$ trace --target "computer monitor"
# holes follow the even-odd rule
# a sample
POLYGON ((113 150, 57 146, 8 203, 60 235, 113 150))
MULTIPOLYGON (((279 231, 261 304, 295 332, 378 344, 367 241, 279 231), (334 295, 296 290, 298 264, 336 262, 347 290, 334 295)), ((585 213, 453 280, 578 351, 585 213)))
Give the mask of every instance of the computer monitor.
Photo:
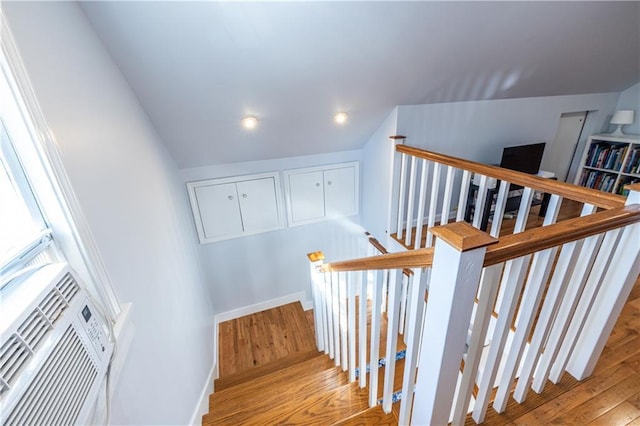
POLYGON ((500 167, 518 171, 530 174, 538 174, 544 150, 546 143, 544 142, 539 143, 517 146, 506 147, 503 149, 502 158, 500 163, 500 167))

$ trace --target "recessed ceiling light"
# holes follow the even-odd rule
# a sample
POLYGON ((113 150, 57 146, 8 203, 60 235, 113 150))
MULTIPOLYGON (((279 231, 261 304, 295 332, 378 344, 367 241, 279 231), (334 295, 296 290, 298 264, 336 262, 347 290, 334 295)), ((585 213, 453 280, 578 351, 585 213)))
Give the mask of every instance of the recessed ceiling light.
POLYGON ((253 129, 257 126, 258 122, 257 118, 253 116, 245 116, 241 121, 243 127, 247 129, 253 129))
POLYGON ((347 121, 349 116, 348 115, 346 112, 337 112, 334 117, 334 121, 339 124, 345 124, 347 121))

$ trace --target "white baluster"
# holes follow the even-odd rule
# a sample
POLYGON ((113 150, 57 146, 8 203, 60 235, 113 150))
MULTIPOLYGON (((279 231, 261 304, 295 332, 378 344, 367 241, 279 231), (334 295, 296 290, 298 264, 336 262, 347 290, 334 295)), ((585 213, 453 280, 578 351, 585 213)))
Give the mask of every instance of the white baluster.
POLYGON ((378 376, 378 366, 380 335, 381 309, 381 297, 383 282, 385 275, 382 271, 376 271, 375 284, 373 288, 372 297, 371 330, 370 349, 369 398, 369 407, 377 406, 378 376))
POLYGON ((509 182, 501 181, 494 211, 492 225, 490 233, 494 238, 499 236, 504 214, 505 210, 506 203, 508 196, 509 185, 510 186, 509 182))
POLYGON ((467 414, 469 405, 477 375, 489 324, 492 317, 493 309, 493 305, 498 289, 500 269, 488 267, 483 269, 477 306, 472 328, 472 332, 464 367, 463 375, 454 406, 452 425, 464 425, 467 414), (497 276, 490 276, 487 275, 497 274, 497 276))
POLYGON ((406 165, 405 167, 406 159, 406 154, 401 154, 401 160, 399 180, 398 206, 397 223, 397 239, 402 241, 403 235, 403 229, 404 209, 405 197, 406 165))
POLYGON ((359 384, 361 388, 366 387, 367 343, 367 289, 368 285, 369 271, 363 271, 360 285, 359 306, 359 316, 358 320, 359 324, 359 372, 359 384))
POLYGON ((389 293, 389 305, 387 317, 387 331, 386 360, 384 376, 383 393, 383 410, 387 413, 391 412, 395 370, 398 332, 399 312, 400 308, 401 284, 403 280, 403 271, 400 269, 389 271, 390 278, 389 293))
MULTIPOLYGON (((606 285, 606 291, 598 292, 574 349, 567 365, 567 371, 574 377, 579 380, 591 375, 598 359, 636 280, 640 272, 640 224, 637 223, 624 228, 612 259, 603 281, 606 285)), ((625 205, 640 204, 640 185, 629 185, 630 192, 625 205)))
POLYGON ((432 244, 432 234, 430 231, 435 223, 435 218, 437 210, 437 206, 439 191, 439 183, 440 179, 441 163, 434 163, 434 168, 433 172, 430 199, 428 218, 428 225, 426 237, 426 242, 425 246, 429 248, 432 244))
MULTIPOLYGON (((496 411, 501 413, 505 410, 507 403, 522 355, 527 343, 527 339, 535 320, 535 316, 540 302, 557 252, 557 248, 552 248, 535 254, 530 268, 526 286, 522 297, 516 322, 517 326, 503 371, 493 406, 496 411)), ((560 208, 561 200, 560 196, 554 195, 550 200, 543 226, 546 226, 555 222, 560 208)))
POLYGON ((330 359, 335 359, 335 351, 334 328, 333 320, 334 316, 333 297, 332 278, 331 280, 332 273, 328 272, 324 274, 325 288, 326 319, 327 319, 327 330, 328 352, 330 359))
POLYGON ((349 351, 349 378, 350 382, 354 382, 356 379, 356 288, 359 280, 357 279, 361 274, 347 272, 348 300, 348 329, 349 351))
POLYGON ((323 262, 322 258, 311 262, 312 257, 308 254, 310 261, 310 273, 312 288, 312 295, 314 303, 314 323, 316 340, 316 344, 318 351, 322 351, 325 349, 324 334, 322 316, 322 300, 324 296, 321 289, 323 277, 323 273, 317 270, 318 268, 323 262))
POLYGON ((348 369, 348 360, 349 352, 348 342, 347 297, 348 278, 346 272, 342 272, 338 274, 339 280, 339 289, 340 321, 341 349, 341 360, 342 370, 345 371, 348 369))
POLYGON ((332 299, 333 331, 334 346, 335 365, 340 367, 341 359, 341 351, 340 328, 340 310, 339 281, 338 272, 331 272, 332 299))
MULTIPOLYGON (((536 368, 545 343, 551 328, 551 325, 557 311, 559 303, 563 296, 577 258, 578 252, 578 242, 572 242, 563 245, 541 309, 539 314, 534 332, 530 342, 528 351, 520 370, 520 375, 513 395, 515 400, 520 403, 524 402, 530 386, 532 377, 536 368)), ((595 206, 584 204, 581 215, 584 216, 595 212, 595 206)))
POLYGON ((498 316, 492 338, 488 356, 478 385, 478 392, 472 416, 476 423, 483 423, 501 358, 503 354, 507 338, 513 318, 518 299, 523 283, 530 256, 526 255, 506 262, 502 280, 500 287, 503 295, 498 312, 498 316))
POLYGON ((453 190, 453 186, 455 174, 455 168, 451 166, 447 166, 447 170, 445 188, 443 196, 443 203, 440 218, 440 225, 444 225, 448 223, 450 211, 452 194, 453 190))
MULTIPOLYGON (((605 276, 604 281, 607 285, 606 291, 600 291, 596 298, 568 364, 567 371, 577 379, 581 380, 591 375, 598 359, 633 286, 640 272, 640 224, 636 223, 628 226, 623 229, 621 238, 605 276)), ((628 199, 635 199, 632 192, 628 199)), ((637 199, 636 203, 640 203, 640 199, 637 199)))
POLYGON ((563 340, 562 345, 551 370, 550 378, 554 383, 558 383, 561 377, 564 372, 570 356, 574 349, 577 340, 582 330, 598 292, 604 282, 604 276, 609 267, 622 233, 622 229, 615 229, 606 233, 597 255, 597 257, 589 274, 588 279, 581 297, 568 329, 563 340))
POLYGON ((403 375, 402 397, 400 406, 399 421, 399 425, 408 425, 413 403, 417 369, 417 362, 419 354, 423 320, 426 306, 425 301, 425 296, 427 287, 431 273, 431 268, 426 268, 422 269, 414 269, 414 285, 410 287, 408 331, 404 334, 407 336, 407 344, 405 362, 405 367, 403 375))
POLYGON ((417 157, 412 157, 409 175, 409 187, 407 207, 406 222, 406 232, 405 245, 409 246, 411 242, 413 218, 414 204, 415 189, 417 169, 416 170, 417 162, 417 157))
POLYGON ((423 158, 421 162, 422 165, 421 170, 421 174, 419 190, 419 196, 417 218, 416 235, 414 249, 421 248, 421 243, 423 230, 424 214, 425 205, 426 201, 427 185, 427 179, 429 168, 429 162, 423 158))
POLYGON ((415 400, 420 402, 413 405, 412 423, 422 425, 439 425, 448 423, 467 335, 473 306, 482 268, 486 246, 496 240, 462 222, 442 226, 445 231, 434 228, 436 239, 431 283, 429 287, 429 298, 423 333, 423 348, 420 352, 419 368, 415 391, 415 400), (462 237, 464 242, 455 248, 452 242, 443 240, 449 233, 462 237), (472 241, 466 238, 473 238, 477 243, 464 246, 472 241), (462 252, 463 247, 468 250, 462 252))
POLYGON ((407 295, 409 284, 413 276, 403 274, 402 279, 401 293, 400 300, 400 312, 398 330, 399 334, 404 334, 406 310, 407 302, 407 295))
POLYGON ((467 200, 468 194, 471 178, 471 172, 464 170, 462 176, 460 187, 460 191, 456 221, 460 222, 464 220, 467 206, 467 200))
MULTIPOLYGON (((473 223, 473 227, 480 228, 485 204, 487 197, 487 193, 488 185, 489 181, 487 176, 481 174, 479 186, 476 198, 474 210, 473 223)), ((491 200, 488 201, 491 202, 491 200)))

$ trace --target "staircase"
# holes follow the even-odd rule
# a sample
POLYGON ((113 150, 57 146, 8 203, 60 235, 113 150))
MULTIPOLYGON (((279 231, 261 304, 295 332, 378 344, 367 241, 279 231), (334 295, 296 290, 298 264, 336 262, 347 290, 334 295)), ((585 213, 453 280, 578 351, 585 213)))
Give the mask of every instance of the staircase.
MULTIPOLYGON (((202 418, 202 425, 265 425, 269 424, 340 425, 385 425, 398 424, 397 413, 399 402, 394 404, 391 413, 385 415, 380 405, 370 408, 368 388, 360 388, 358 383, 349 383, 348 374, 325 354, 314 349, 298 351, 264 364, 223 376, 215 381, 215 392, 209 397, 209 413, 202 418)), ((273 324, 283 335, 290 335, 290 324, 306 323, 305 314, 300 305, 295 303, 287 316, 289 323, 273 324)), ((401 358, 396 364, 394 389, 400 390, 402 383, 403 362, 401 358)), ((384 366, 378 370, 379 380, 378 396, 382 397, 382 387, 384 371, 384 366)), ((255 315, 273 318, 269 310, 255 315)), ((313 339, 313 324, 308 329, 309 336, 313 339)), ((243 322, 255 326, 260 320, 243 322)), ((239 336, 221 336, 225 338, 237 339, 239 336)), ((404 353, 402 349, 398 352, 400 359, 404 353)))
POLYGON ((307 349, 287 352, 285 356, 252 368, 221 375, 210 398, 210 412, 203 417, 203 424, 480 424, 490 418, 532 409, 544 399, 590 381, 615 323, 640 272, 640 184, 630 186, 627 198, 451 157, 399 144, 395 150, 387 231, 397 251, 386 253, 367 237, 367 258, 356 252, 350 260, 326 262, 322 251, 309 253, 311 290, 314 303, 312 341, 318 351, 307 349), (542 194, 550 199, 539 228, 528 223, 534 199, 542 194), (506 204, 513 187, 520 188, 518 213, 511 227, 504 221, 506 204), (487 204, 492 212, 490 233, 480 232, 481 214, 464 221, 470 203, 480 212, 487 204), (581 213, 565 217, 560 211, 571 203, 581 213), (472 179, 479 182, 477 191, 469 197, 472 179), (400 342, 407 342, 403 357, 397 357, 400 342))

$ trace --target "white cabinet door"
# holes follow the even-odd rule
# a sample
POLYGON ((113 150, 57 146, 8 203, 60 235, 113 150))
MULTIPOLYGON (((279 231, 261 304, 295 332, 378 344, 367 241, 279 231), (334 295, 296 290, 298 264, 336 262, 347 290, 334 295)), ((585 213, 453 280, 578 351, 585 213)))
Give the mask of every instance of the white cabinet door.
POLYGON ((289 175, 289 195, 291 214, 291 218, 294 223, 317 219, 324 217, 324 180, 322 171, 316 171, 314 172, 308 172, 289 175))
POLYGON ((228 235, 232 235, 242 233, 243 229, 237 197, 236 185, 232 183, 196 187, 195 190, 199 213, 205 238, 218 238, 228 235))
POLYGON ((357 211, 356 204, 355 171, 355 167, 344 167, 324 171, 325 207, 325 213, 327 217, 343 216, 354 215, 357 211))
POLYGON ((275 228, 279 226, 278 204, 277 203, 275 182, 273 178, 264 178, 266 179, 249 180, 236 183, 237 188, 243 227, 245 233, 252 233, 257 231, 275 228))
POLYGON ((203 244, 265 232, 284 228, 284 222, 282 209, 283 204, 279 174, 278 172, 263 173, 241 176, 218 178, 191 182, 187 182, 187 189, 192 209, 194 220, 200 243, 203 244))

